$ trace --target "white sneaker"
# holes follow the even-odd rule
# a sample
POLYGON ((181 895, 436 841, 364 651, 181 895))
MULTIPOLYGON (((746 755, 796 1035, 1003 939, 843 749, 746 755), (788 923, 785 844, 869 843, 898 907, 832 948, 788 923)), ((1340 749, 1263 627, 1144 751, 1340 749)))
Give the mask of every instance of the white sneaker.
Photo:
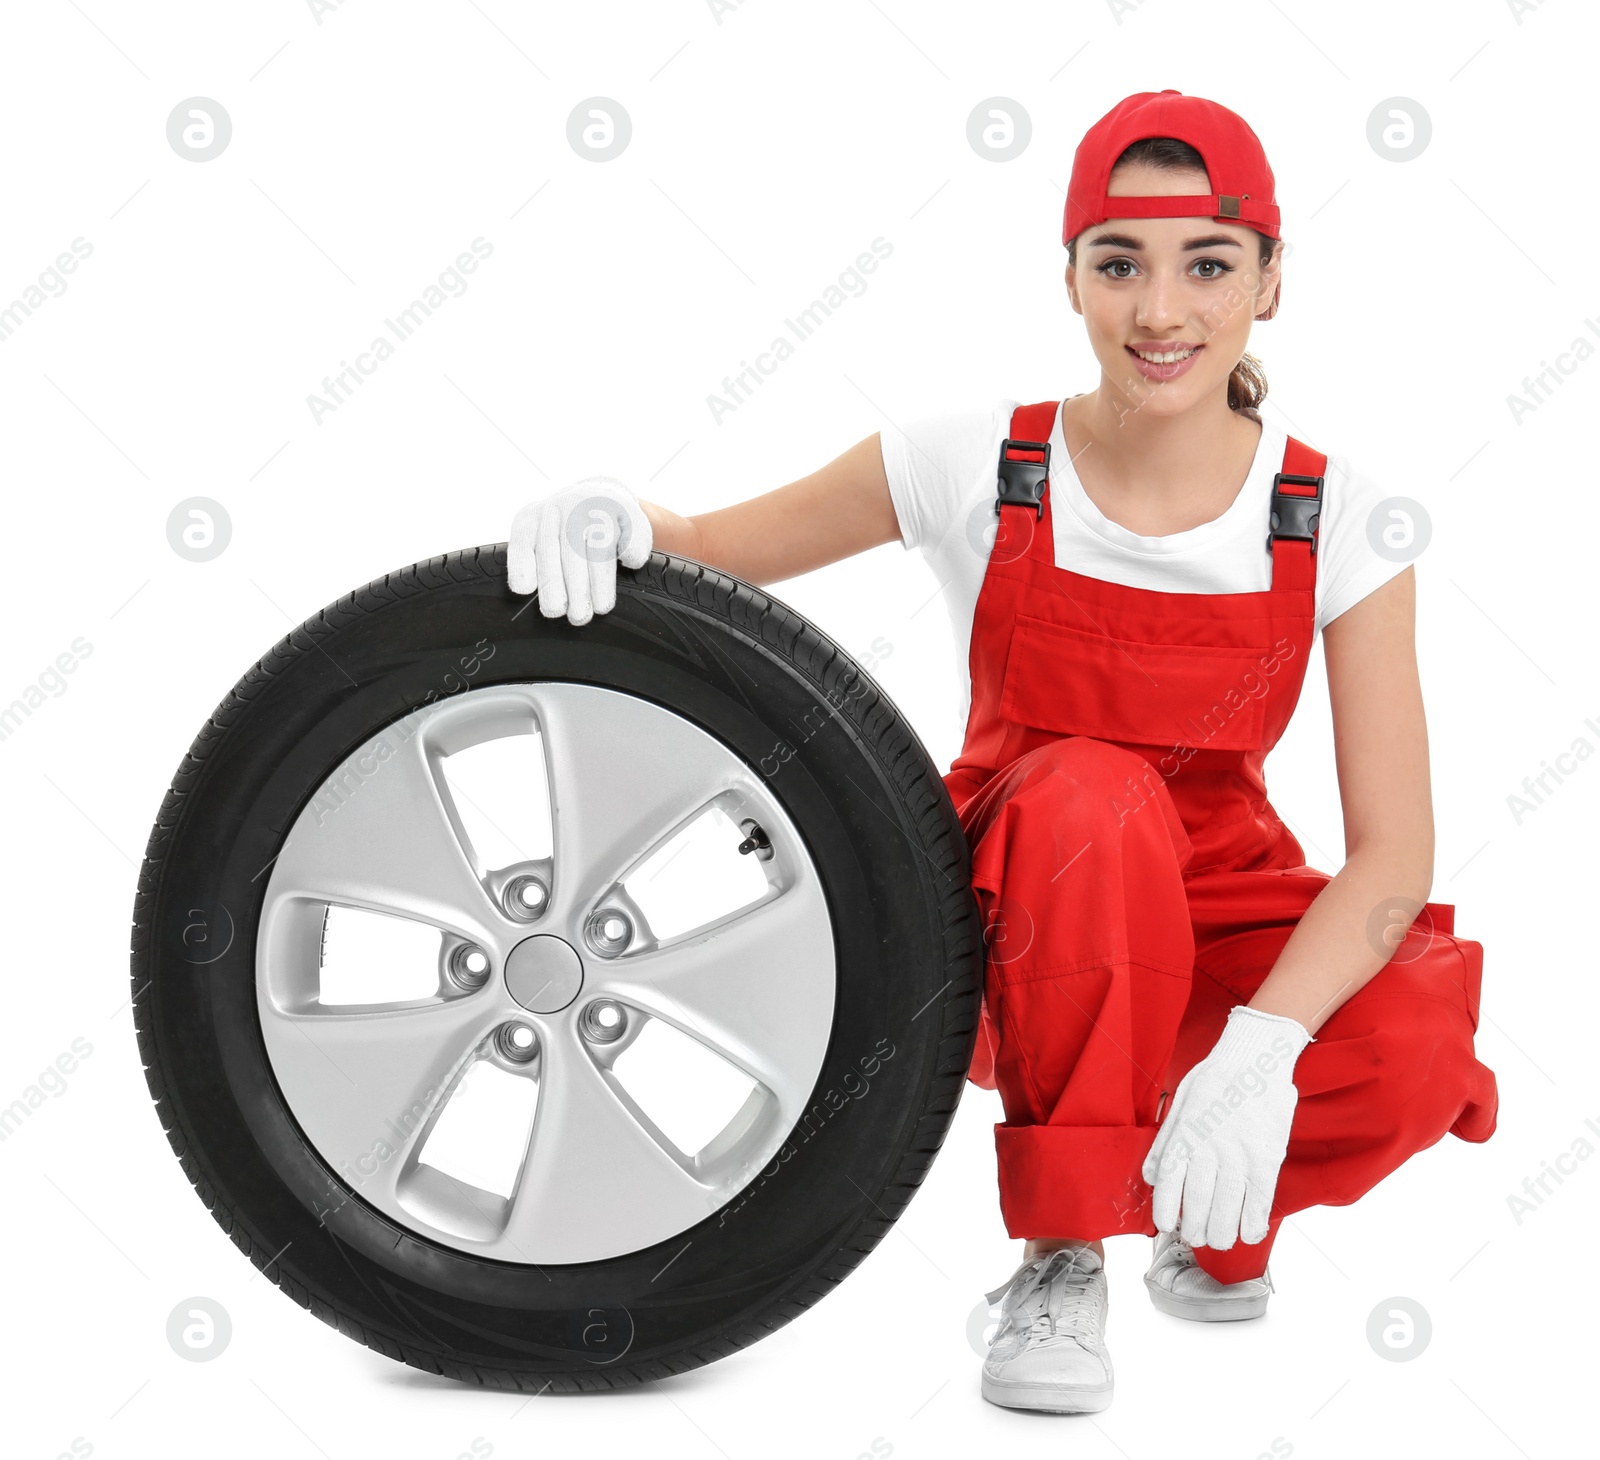
POLYGON ((1225 1321, 1255 1318, 1264 1314, 1273 1286, 1268 1269, 1261 1277, 1224 1285, 1198 1266, 1192 1247, 1174 1233, 1157 1232, 1153 1260, 1144 1280, 1157 1310, 1181 1318, 1200 1321, 1225 1321))
POLYGON ((1060 1413, 1092 1412, 1107 1409, 1113 1397, 1113 1369, 1104 1338, 1109 1293, 1102 1261, 1091 1247, 1059 1249, 1025 1261, 1009 1282, 987 1295, 990 1303, 1001 1302, 1001 1319, 982 1369, 981 1397, 1000 1406, 1060 1413))

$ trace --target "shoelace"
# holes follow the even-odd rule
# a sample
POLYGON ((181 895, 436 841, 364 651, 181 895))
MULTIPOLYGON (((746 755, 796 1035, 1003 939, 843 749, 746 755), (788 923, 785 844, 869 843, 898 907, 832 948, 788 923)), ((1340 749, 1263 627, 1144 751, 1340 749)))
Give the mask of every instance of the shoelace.
POLYGON ((1180 1238, 1175 1238, 1169 1243, 1164 1255, 1167 1261, 1174 1261, 1182 1267, 1190 1267, 1198 1265, 1191 1245, 1180 1238))
POLYGON ((1021 1282, 1015 1280, 987 1295, 991 1304, 1004 1294, 997 1337, 1009 1325, 1020 1334, 1060 1337, 1064 1330, 1075 1337, 1094 1338, 1094 1321, 1103 1296, 1093 1278, 1095 1270, 1080 1262, 1078 1254, 1093 1251, 1087 1248, 1056 1249, 1038 1260, 1021 1282))
MULTIPOLYGON (((1181 1267, 1198 1267, 1198 1263, 1191 1245, 1182 1239, 1175 1237, 1169 1245, 1164 1254, 1164 1261, 1176 1261, 1181 1267)), ((1269 1292, 1276 1291, 1268 1269, 1262 1273, 1262 1279, 1267 1285, 1269 1292)))

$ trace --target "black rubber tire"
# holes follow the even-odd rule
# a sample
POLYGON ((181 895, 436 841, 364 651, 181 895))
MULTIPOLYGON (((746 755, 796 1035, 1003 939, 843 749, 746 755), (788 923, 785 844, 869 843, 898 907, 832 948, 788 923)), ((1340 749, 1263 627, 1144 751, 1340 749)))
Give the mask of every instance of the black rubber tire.
POLYGON ((800 616, 751 585, 697 563, 657 552, 638 570, 619 570, 617 607, 578 629, 507 590, 504 544, 456 552, 405 568, 342 598, 287 636, 238 682, 197 736, 161 806, 141 870, 132 931, 133 1008, 148 1084, 169 1139, 197 1193, 241 1251, 302 1306, 373 1349, 432 1373, 504 1389, 565 1392, 613 1388, 677 1373, 727 1355, 786 1324, 838 1284, 886 1234, 927 1173, 961 1099, 975 1042, 984 955, 966 840, 935 765, 887 695, 848 654, 800 616), (303 1136, 274 1080, 257 1014, 254 957, 265 870, 311 794, 356 747, 430 698, 469 686, 537 679, 577 680, 632 692, 685 715, 755 765, 767 757, 771 785, 807 843, 828 898, 838 952, 836 1019, 809 1110, 773 1161, 726 1208, 666 1242, 602 1262, 539 1268, 476 1258, 409 1233, 355 1195, 303 1136))

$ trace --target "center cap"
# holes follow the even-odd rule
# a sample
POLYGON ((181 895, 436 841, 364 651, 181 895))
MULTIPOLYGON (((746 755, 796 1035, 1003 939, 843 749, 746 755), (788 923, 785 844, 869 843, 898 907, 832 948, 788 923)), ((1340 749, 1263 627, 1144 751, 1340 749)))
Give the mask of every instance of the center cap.
POLYGON ((525 939, 512 950, 505 964, 506 985, 513 998, 531 1012, 549 1014, 563 1009, 577 997, 583 986, 583 967, 579 955, 565 940, 553 935, 537 935, 525 939))

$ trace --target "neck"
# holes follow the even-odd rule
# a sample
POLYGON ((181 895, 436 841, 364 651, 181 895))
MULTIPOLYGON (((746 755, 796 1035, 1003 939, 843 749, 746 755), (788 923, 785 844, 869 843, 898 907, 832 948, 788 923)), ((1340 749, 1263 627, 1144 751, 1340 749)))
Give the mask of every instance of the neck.
POLYGON ((1132 492, 1154 499, 1182 500, 1214 479, 1226 481, 1242 446, 1258 441, 1261 428, 1254 420, 1228 408, 1225 387, 1192 409, 1173 416, 1146 410, 1103 378, 1098 389, 1062 405, 1063 424, 1068 446, 1081 479, 1086 473, 1110 490, 1132 492))

